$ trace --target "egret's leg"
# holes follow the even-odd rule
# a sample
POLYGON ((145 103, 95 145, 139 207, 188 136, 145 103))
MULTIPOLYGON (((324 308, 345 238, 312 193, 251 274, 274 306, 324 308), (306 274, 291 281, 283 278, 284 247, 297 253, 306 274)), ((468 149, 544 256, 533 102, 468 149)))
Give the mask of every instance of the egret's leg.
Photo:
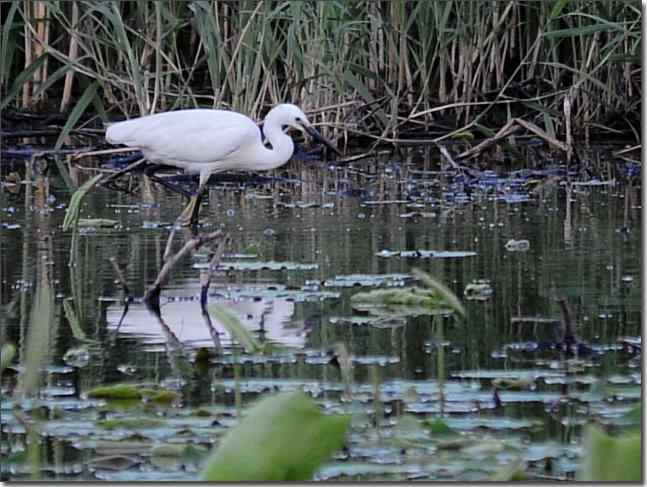
POLYGON ((210 173, 204 172, 200 174, 200 182, 197 191, 192 195, 188 204, 180 215, 176 221, 176 225, 183 226, 190 226, 198 223, 198 219, 200 207, 200 204, 210 173))
POLYGON ((176 221, 176 225, 183 226, 189 226, 198 223, 199 210, 202 197, 202 192, 192 195, 188 204, 184 209, 176 221))

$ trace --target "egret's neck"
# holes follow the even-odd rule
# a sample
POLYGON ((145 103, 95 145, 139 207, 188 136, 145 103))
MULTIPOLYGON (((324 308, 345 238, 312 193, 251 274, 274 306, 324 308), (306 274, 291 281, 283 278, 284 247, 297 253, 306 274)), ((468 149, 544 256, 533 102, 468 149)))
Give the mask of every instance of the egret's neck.
POLYGON ((273 149, 267 149, 266 162, 270 169, 281 166, 288 162, 292 156, 294 151, 294 143, 290 136, 284 133, 281 127, 280 123, 274 123, 268 114, 263 127, 263 132, 267 140, 271 145, 273 149))

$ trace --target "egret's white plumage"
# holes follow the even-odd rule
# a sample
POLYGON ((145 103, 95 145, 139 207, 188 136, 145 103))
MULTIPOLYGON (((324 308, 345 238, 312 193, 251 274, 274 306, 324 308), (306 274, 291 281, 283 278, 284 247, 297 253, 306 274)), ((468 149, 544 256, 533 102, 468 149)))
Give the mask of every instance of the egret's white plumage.
POLYGON ((296 105, 282 104, 271 109, 264 121, 263 132, 271 148, 266 147, 263 143, 261 132, 255 122, 246 116, 236 112, 219 110, 193 109, 161 113, 112 124, 106 130, 106 140, 111 143, 122 144, 140 149, 146 159, 154 163, 178 167, 190 173, 200 173, 200 185, 198 191, 180 218, 186 224, 190 212, 192 220, 198 196, 204 188, 210 175, 216 172, 231 170, 268 170, 277 168, 288 162, 294 151, 294 144, 283 128, 287 126, 306 132, 336 150, 329 142, 322 138, 312 126, 305 115, 296 105))

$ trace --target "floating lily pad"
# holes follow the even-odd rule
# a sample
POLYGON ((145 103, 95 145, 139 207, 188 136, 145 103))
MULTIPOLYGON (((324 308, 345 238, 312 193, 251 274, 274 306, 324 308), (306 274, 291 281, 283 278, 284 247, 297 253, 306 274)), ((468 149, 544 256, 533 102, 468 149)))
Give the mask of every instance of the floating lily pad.
POLYGON ((412 258, 430 259, 431 258, 462 258, 474 256, 478 254, 473 251, 459 251, 413 250, 392 251, 385 249, 375 254, 380 257, 387 258, 391 257, 412 258))
POLYGON ((472 300, 483 301, 488 300, 492 297, 493 293, 493 289, 489 281, 481 280, 468 284, 464 290, 464 296, 466 300, 472 300))
POLYGON ((351 303, 356 304, 373 304, 385 306, 414 306, 432 309, 445 307, 443 308, 449 311, 446 303, 433 291, 428 289, 416 287, 408 287, 399 289, 381 289, 356 293, 351 298, 351 303))
POLYGON ((354 309, 367 311, 373 314, 393 314, 395 309, 399 315, 446 314, 454 310, 462 311, 462 306, 455 308, 453 299, 449 301, 436 290, 414 287, 408 287, 397 289, 381 289, 365 292, 356 293, 350 298, 354 309))
POLYGON ((498 388, 508 390, 520 390, 529 388, 533 385, 533 381, 527 378, 497 378, 492 381, 492 385, 498 388))
POLYGON ((324 286, 329 287, 353 287, 357 286, 366 287, 375 287, 379 286, 394 287, 404 286, 406 281, 409 281, 413 278, 408 274, 399 274, 362 274, 340 275, 328 280, 324 281, 324 286))
POLYGON ((526 472, 526 467, 524 463, 520 461, 516 461, 502 467, 499 471, 494 474, 490 476, 489 480, 496 482, 525 481, 529 478, 526 472))
POLYGON ((383 305, 375 303, 353 303, 352 306, 354 311, 361 313, 366 313, 378 320, 377 325, 373 325, 380 327, 379 323, 402 320, 410 317, 423 316, 441 316, 450 314, 451 310, 447 307, 439 307, 435 308, 424 305, 383 305))
POLYGON ((169 444, 157 445, 151 451, 151 455, 154 457, 168 457, 186 459, 191 460, 195 463, 206 457, 208 453, 207 449, 190 444, 176 443, 169 444))
POLYGON ((182 397, 175 391, 159 388, 144 387, 138 384, 114 384, 116 385, 102 386, 91 389, 87 394, 89 398, 112 400, 140 400, 145 399, 154 403, 165 404, 169 404, 180 399, 182 397))
MULTIPOLYGON (((406 316, 414 315, 417 313, 409 314, 402 316, 398 316, 394 314, 387 313, 383 316, 381 316, 377 313, 370 316, 355 316, 341 317, 331 316, 329 319, 329 323, 337 325, 355 325, 364 326, 368 325, 379 328, 389 328, 398 327, 406 325, 406 316)), ((422 308, 420 314, 428 314, 428 310, 422 308)), ((374 307, 368 305, 367 310, 369 311, 373 311, 374 307)), ((360 305, 357 309, 363 309, 360 305)))
POLYGON ((434 419, 422 420, 422 425, 431 433, 433 437, 441 436, 456 435, 457 433, 451 428, 447 424, 443 419, 438 418, 434 419))
POLYGON ((438 449, 443 450, 460 450, 465 448, 472 444, 473 444, 473 440, 468 439, 464 438, 456 438, 454 439, 450 439, 441 441, 436 445, 438 449))
POLYGON ((162 390, 144 390, 142 391, 144 398, 153 403, 160 404, 171 404, 180 400, 181 396, 178 392, 170 390, 160 389, 162 390))
POLYGON ((87 394, 89 398, 111 399, 120 400, 138 400, 142 398, 141 390, 139 389, 137 385, 123 384, 114 384, 116 385, 105 386, 101 386, 91 389, 87 394))
POLYGON ((268 300, 283 299, 295 302, 320 301, 327 299, 337 299, 341 296, 339 292, 317 290, 304 286, 300 289, 289 289, 284 285, 273 285, 275 284, 266 287, 252 286, 240 288, 232 288, 220 291, 216 294, 223 295, 228 299, 253 298, 263 298, 268 300))
POLYGON ((82 218, 78 220, 78 227, 88 227, 111 228, 116 226, 119 222, 116 220, 101 218, 82 218))
MULTIPOLYGON (((318 269, 318 264, 309 264, 284 261, 280 262, 274 261, 249 261, 222 261, 219 265, 219 269, 225 270, 244 271, 257 271, 261 270, 282 271, 309 271, 318 269)), ((192 266, 197 269, 208 268, 210 264, 206 263, 196 263, 192 266)))
POLYGON ((545 369, 529 369, 503 370, 484 369, 480 370, 464 370, 450 374, 454 377, 466 379, 493 379, 502 378, 514 380, 522 379, 527 380, 535 380, 541 378, 557 378, 566 376, 564 371, 545 369))
POLYGON ((116 455, 112 455, 110 456, 94 458, 87 463, 88 467, 92 469, 96 469, 120 471, 125 470, 142 463, 142 461, 138 456, 116 455))
POLYGON ((520 240, 510 239, 505 245, 506 250, 513 252, 527 252, 530 248, 530 244, 528 240, 520 240))
POLYGON ((156 428, 164 425, 164 421, 160 419, 148 417, 126 417, 122 418, 112 418, 98 421, 97 424, 101 427, 107 429, 127 429, 136 430, 141 429, 156 428))

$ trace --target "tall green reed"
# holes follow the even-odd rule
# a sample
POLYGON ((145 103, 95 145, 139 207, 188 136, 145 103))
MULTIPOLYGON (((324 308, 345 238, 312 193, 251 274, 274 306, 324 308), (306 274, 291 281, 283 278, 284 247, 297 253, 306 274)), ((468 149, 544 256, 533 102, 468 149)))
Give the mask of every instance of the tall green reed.
POLYGON ((640 103, 640 69, 639 60, 641 11, 637 2, 629 0, 591 1, 582 0, 489 2, 445 2, 297 1, 230 1, 100 2, 78 0, 74 2, 13 2, 2 26, 0 77, 2 84, 1 107, 16 106, 31 108, 35 99, 61 98, 60 108, 69 111, 88 85, 96 81, 100 89, 93 95, 115 115, 140 115, 156 111, 199 106, 232 108, 260 119, 269 106, 281 101, 293 101, 312 111, 316 122, 337 135, 348 133, 377 133, 384 137, 404 137, 403 130, 468 124, 485 111, 490 125, 500 125, 514 116, 526 116, 563 133, 562 107, 566 95, 571 97, 575 130, 612 130, 618 120, 634 126, 640 103), (37 12, 47 12, 46 24, 34 17, 37 12))

